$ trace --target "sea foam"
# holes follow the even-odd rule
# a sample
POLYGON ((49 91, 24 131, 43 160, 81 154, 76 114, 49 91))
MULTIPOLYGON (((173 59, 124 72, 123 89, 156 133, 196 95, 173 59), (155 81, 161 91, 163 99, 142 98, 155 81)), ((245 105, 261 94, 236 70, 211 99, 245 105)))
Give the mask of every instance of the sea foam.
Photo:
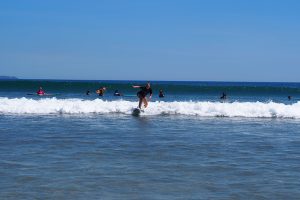
MULTIPOLYGON (((300 101, 290 105, 282 104, 284 103, 266 102, 268 103, 260 102, 236 102, 228 103, 199 101, 186 101, 162 102, 155 101, 157 102, 150 102, 148 107, 142 115, 190 115, 206 117, 216 117, 220 116, 225 117, 240 117, 263 118, 300 118, 300 101)), ((58 99, 54 98, 36 99, 24 98, 8 98, 4 97, 0 99, 0 113, 5 115, 6 114, 100 114, 119 113, 129 115, 132 113, 133 108, 137 107, 137 102, 121 100, 113 101, 107 101, 99 99, 92 100, 74 99, 58 99)))

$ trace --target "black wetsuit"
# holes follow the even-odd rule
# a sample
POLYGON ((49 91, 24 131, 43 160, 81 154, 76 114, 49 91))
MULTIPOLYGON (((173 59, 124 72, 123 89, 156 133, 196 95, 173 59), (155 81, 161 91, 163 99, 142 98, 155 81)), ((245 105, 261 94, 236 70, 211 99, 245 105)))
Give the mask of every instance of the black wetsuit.
POLYGON ((159 94, 159 98, 163 98, 164 96, 163 92, 160 92, 159 94))
POLYGON ((141 98, 145 98, 148 93, 151 95, 152 95, 152 89, 151 88, 147 89, 146 87, 142 87, 139 89, 141 89, 137 94, 138 97, 141 98))

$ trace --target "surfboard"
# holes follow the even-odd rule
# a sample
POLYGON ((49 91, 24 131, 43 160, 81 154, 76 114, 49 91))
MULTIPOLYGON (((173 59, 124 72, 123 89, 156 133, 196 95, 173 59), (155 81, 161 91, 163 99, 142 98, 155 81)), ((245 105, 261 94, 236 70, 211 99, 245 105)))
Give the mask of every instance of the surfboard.
POLYGON ((138 108, 134 108, 132 112, 132 115, 135 116, 139 116, 141 112, 142 112, 144 111, 138 108))

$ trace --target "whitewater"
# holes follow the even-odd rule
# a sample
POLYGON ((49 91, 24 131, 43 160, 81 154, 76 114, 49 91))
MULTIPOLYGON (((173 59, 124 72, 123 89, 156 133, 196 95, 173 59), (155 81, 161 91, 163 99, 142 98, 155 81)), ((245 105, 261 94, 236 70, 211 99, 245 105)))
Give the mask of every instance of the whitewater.
MULTIPOLYGON (((207 117, 235 117, 258 118, 291 118, 300 119, 300 101, 290 105, 272 102, 233 102, 227 103, 204 101, 174 101, 172 102, 157 101, 149 103, 149 106, 142 115, 181 115, 207 117)), ((124 100, 113 100, 111 101, 99 99, 92 100, 76 99, 60 99, 54 98, 36 99, 21 97, 23 98, 14 98, 0 97, 0 112, 2 115, 11 114, 115 114, 121 114, 130 115, 133 109, 137 107, 137 102, 124 100)))

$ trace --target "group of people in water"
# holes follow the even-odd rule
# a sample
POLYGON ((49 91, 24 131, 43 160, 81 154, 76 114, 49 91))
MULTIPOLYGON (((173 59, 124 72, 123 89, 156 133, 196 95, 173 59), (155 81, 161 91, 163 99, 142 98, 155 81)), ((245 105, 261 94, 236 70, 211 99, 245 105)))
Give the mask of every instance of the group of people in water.
MULTIPOLYGON (((148 106, 148 102, 152 97, 153 92, 151 86, 150 82, 148 82, 145 86, 135 85, 131 86, 134 88, 138 88, 141 90, 137 92, 137 96, 139 99, 139 101, 138 108, 141 109, 143 103, 145 108, 148 106), (146 98, 149 93, 149 97, 148 99, 146 98)), ((103 96, 106 90, 106 87, 102 87, 98 89, 97 88, 96 92, 99 96, 103 96)), ((41 96, 46 94, 42 87, 39 87, 39 89, 36 93, 41 96)), ((221 97, 219 98, 222 100, 226 100, 227 98, 227 94, 224 92, 223 92, 221 97)), ((165 96, 162 89, 160 89, 159 92, 159 98, 161 98, 165 97, 165 96)), ((114 95, 115 96, 122 96, 124 95, 117 90, 115 90, 114 95)), ((86 91, 86 95, 90 95, 90 90, 86 91)), ((288 96, 288 100, 290 100, 293 98, 290 96, 288 96)))
MULTIPOLYGON (((134 88, 138 88, 141 90, 137 92, 137 96, 139 99, 139 101, 138 108, 142 109, 141 108, 143 103, 145 108, 148 106, 148 102, 152 97, 153 93, 150 82, 148 82, 145 86, 135 85, 131 86, 134 88), (146 98, 149 93, 149 97, 148 99, 146 98)), ((106 90, 106 87, 102 87, 97 90, 96 89, 96 93, 100 96, 103 96, 106 90)), ((162 89, 160 89, 159 94, 159 98, 163 98, 165 96, 162 89)), ((117 90, 115 90, 114 95, 115 96, 122 96, 124 95, 117 90)), ((89 91, 85 94, 89 95, 89 91)))
MULTIPOLYGON (((134 88, 138 88, 141 90, 137 92, 137 97, 139 98, 139 102, 138 107, 141 109, 143 103, 145 108, 148 106, 148 101, 152 98, 152 94, 153 94, 150 82, 148 82, 145 86, 135 85, 131 86, 134 88), (148 94, 150 95, 148 100, 147 98, 146 98, 148 94)), ((104 96, 104 94, 106 91, 106 87, 102 87, 98 89, 97 88, 96 93, 100 96, 104 96)), ((44 90, 43 90, 41 86, 38 91, 36 93, 41 96, 46 94, 44 90)), ((159 98, 161 98, 165 97, 165 96, 162 89, 160 89, 159 92, 159 98)), ((114 95, 115 96, 122 96, 124 95, 117 90, 115 90, 114 95)), ((90 90, 86 91, 86 95, 90 95, 90 90)))

